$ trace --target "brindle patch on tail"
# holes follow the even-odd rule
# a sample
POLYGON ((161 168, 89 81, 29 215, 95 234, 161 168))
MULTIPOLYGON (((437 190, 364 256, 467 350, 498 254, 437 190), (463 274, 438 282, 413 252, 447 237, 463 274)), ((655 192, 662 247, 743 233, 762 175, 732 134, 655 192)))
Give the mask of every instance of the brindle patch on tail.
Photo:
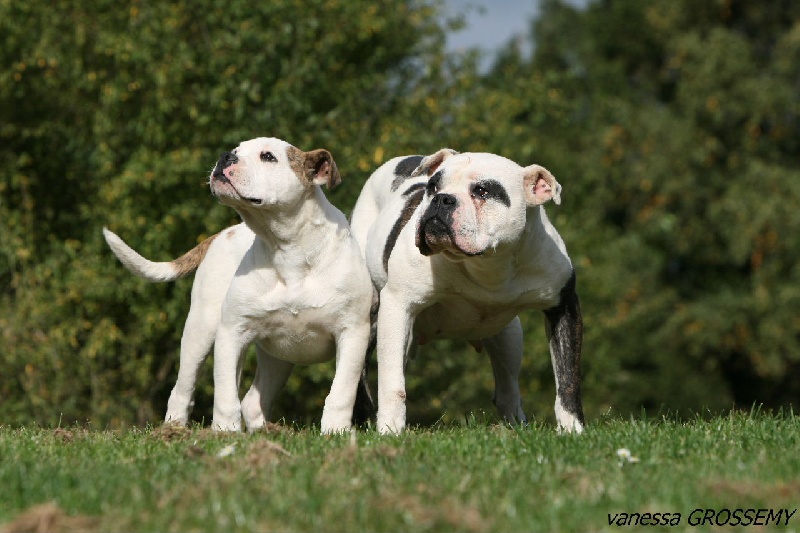
POLYGON ((220 234, 218 233, 209 237, 180 257, 171 262, 177 273, 177 277, 182 277, 196 270, 204 258, 212 242, 220 234))

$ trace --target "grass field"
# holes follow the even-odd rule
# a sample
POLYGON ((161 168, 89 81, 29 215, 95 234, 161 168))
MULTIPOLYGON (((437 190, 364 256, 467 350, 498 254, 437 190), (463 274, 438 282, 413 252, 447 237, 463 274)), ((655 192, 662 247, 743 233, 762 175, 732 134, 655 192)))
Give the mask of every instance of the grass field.
POLYGON ((800 513, 789 516, 800 504, 800 418, 791 413, 775 415, 754 412, 686 422, 669 419, 596 419, 582 436, 560 435, 551 427, 533 426, 521 429, 476 422, 462 426, 413 429, 400 436, 382 437, 370 430, 334 437, 320 437, 315 430, 277 427, 255 434, 216 434, 206 429, 161 427, 112 433, 82 429, 0 428, 0 531, 283 531, 694 531, 711 530, 714 521, 728 523, 723 529, 800 531, 800 513))

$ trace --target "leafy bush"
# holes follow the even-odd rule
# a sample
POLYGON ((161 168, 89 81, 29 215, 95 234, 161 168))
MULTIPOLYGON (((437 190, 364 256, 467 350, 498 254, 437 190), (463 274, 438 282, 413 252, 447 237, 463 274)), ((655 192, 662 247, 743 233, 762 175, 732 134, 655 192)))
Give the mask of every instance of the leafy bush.
MULTIPOLYGON (((247 138, 276 135, 304 149, 331 149, 345 180, 330 199, 348 213, 370 171, 395 154, 430 153, 441 147, 498 153, 524 164, 539 163, 549 168, 564 186, 564 205, 547 209, 569 247, 577 272, 585 323, 584 362, 586 412, 590 418, 610 409, 626 413, 659 406, 686 412, 763 402, 774 407, 797 401, 800 358, 798 229, 800 109, 796 66, 800 57, 800 4, 786 0, 766 3, 621 0, 595 3, 582 12, 555 0, 546 0, 529 36, 534 52, 526 56, 515 41, 499 53, 489 72, 480 71, 477 53, 447 55, 443 37, 456 22, 443 21, 440 5, 413 1, 279 0, 254 4, 242 0, 156 3, 0 1, 0 109, 0 165, 4 170, 0 200, 0 328, 3 338, 0 420, 9 424, 91 421, 99 426, 122 426, 159 420, 175 377, 181 330, 188 308, 191 280, 153 286, 133 277, 116 262, 100 235, 105 224, 153 260, 171 259, 237 219, 233 210, 217 205, 204 185, 218 153, 247 138)), ((491 410, 491 374, 487 360, 462 341, 426 345, 408 368, 410 420, 459 419, 467 410, 491 410)), ((523 316, 526 338, 523 392, 528 413, 552 417, 553 380, 540 316, 523 316)), ((333 372, 332 364, 299 369, 281 399, 279 415, 304 422, 317 418, 333 372)), ((212 389, 209 369, 200 383, 195 418, 208 420, 212 389)))

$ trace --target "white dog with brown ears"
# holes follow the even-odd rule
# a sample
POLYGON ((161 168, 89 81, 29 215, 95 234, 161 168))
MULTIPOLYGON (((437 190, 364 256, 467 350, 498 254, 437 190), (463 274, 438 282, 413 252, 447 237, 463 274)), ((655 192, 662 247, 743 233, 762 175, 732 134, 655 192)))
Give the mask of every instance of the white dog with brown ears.
POLYGON ((402 431, 406 422, 404 362, 415 345, 442 338, 464 338, 489 354, 495 378, 494 402, 501 416, 512 422, 525 422, 518 381, 523 351, 522 330, 518 315, 525 310, 543 310, 557 389, 555 412, 558 425, 564 431, 581 432, 585 426, 580 391, 581 313, 575 286, 575 274, 563 241, 547 217, 542 204, 550 200, 560 204, 561 187, 549 171, 538 165, 523 167, 501 156, 483 153, 462 153, 444 149, 428 157, 416 156, 394 158, 375 171, 364 186, 350 221, 354 234, 365 255, 372 279, 381 294, 377 328, 378 372, 378 430, 386 434, 402 431))
POLYGON ((335 187, 341 179, 331 154, 325 150, 304 152, 277 138, 258 138, 241 143, 234 151, 223 153, 210 176, 211 191, 222 203, 235 208, 244 221, 207 239, 185 255, 171 262, 152 262, 142 257, 112 232, 104 228, 106 241, 123 264, 132 272, 151 281, 170 281, 197 269, 190 311, 183 331, 178 379, 169 399, 165 422, 187 423, 199 367, 214 345, 214 410, 212 428, 234 432, 241 429, 242 415, 249 430, 264 426, 278 392, 283 388, 294 366, 336 360, 335 376, 323 411, 321 429, 326 434, 350 429, 357 395, 362 411, 355 416, 364 418, 371 402, 362 374, 370 335, 370 309, 373 302, 373 287, 361 253, 344 215, 328 201, 320 186, 335 187), (243 353, 251 342, 256 342, 258 363, 255 380, 240 405, 238 387, 243 353))

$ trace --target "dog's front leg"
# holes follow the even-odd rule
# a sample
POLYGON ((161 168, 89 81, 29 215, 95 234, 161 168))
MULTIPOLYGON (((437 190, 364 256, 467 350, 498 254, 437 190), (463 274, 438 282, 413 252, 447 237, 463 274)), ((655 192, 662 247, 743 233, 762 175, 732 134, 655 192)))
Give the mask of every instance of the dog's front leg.
POLYGON ((235 327, 222 325, 217 332, 214 350, 214 402, 212 428, 218 431, 241 431, 241 406, 238 394, 239 379, 242 356, 251 339, 237 335, 235 327))
POLYGON ((575 288, 575 277, 574 273, 561 292, 559 305, 544 311, 545 324, 549 342, 557 392, 555 404, 555 413, 559 429, 563 431, 581 433, 585 425, 580 388, 581 374, 580 364, 582 341, 582 318, 579 301, 575 288))
POLYGON ((387 286, 381 291, 380 308, 378 314, 377 349, 378 377, 378 403, 377 426, 380 433, 399 433, 404 430, 406 419, 406 393, 404 373, 405 356, 409 348, 415 314, 401 294, 387 286))
POLYGON ((330 392, 326 399, 321 422, 321 430, 323 434, 339 433, 349 430, 352 425, 352 416, 358 387, 365 361, 365 355, 369 345, 370 325, 366 319, 363 324, 347 329, 338 334, 336 352, 336 369, 330 392))
POLYGON ((495 383, 495 390, 493 400, 500 415, 509 423, 526 423, 526 418, 522 408, 519 380, 523 350, 523 333, 519 317, 516 317, 497 334, 482 340, 482 344, 486 348, 492 365, 495 383))

